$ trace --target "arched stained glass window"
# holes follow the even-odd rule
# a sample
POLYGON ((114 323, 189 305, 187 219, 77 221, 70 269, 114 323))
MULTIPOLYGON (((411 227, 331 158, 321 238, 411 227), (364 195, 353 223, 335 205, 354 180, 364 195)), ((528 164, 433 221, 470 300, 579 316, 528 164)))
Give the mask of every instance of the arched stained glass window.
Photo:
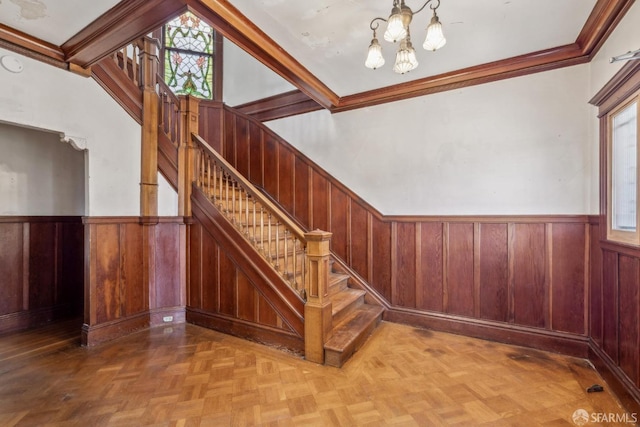
POLYGON ((187 12, 164 25, 164 71, 165 81, 176 95, 193 95, 201 98, 212 99, 214 94, 214 88, 213 81, 215 52, 214 51, 214 29, 192 13, 187 12))

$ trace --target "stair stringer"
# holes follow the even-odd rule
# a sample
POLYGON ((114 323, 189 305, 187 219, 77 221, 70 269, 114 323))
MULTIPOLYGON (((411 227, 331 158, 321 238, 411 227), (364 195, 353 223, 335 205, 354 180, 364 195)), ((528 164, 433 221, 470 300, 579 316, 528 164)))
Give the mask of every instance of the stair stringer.
MULTIPOLYGON (((304 302, 297 294, 261 256, 257 253, 255 249, 195 185, 192 195, 193 222, 201 225, 216 241, 224 255, 229 258, 237 270, 236 278, 239 273, 246 278, 260 298, 267 303, 279 319, 275 324, 262 321, 259 311, 263 307, 256 302, 253 319, 242 318, 238 315, 240 302, 237 295, 235 301, 234 315, 217 311, 189 305, 190 299, 188 294, 186 315, 187 321, 247 339, 286 348, 300 354, 304 352, 304 302)), ((194 262, 194 256, 201 256, 190 251, 190 261, 194 262)), ((192 293, 193 277, 190 277, 189 289, 192 293)), ((220 286, 238 286, 237 282, 220 286)), ((193 276, 194 265, 189 268, 193 276)))

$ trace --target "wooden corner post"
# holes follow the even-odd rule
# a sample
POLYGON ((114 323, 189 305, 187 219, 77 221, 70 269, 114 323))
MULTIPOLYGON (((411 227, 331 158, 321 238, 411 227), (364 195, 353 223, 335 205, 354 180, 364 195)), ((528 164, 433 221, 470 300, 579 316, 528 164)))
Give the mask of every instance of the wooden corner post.
POLYGON ((191 96, 180 97, 180 107, 182 120, 181 127, 183 133, 181 137, 178 152, 178 200, 179 204, 178 211, 179 215, 185 217, 191 216, 191 200, 190 202, 192 183, 195 178, 195 146, 192 140, 192 134, 198 134, 199 126, 199 99, 191 96))
POLYGON ((330 241, 332 233, 318 230, 304 234, 307 241, 306 272, 307 282, 305 286, 307 294, 307 301, 305 305, 305 358, 310 361, 322 364, 324 363, 324 343, 329 337, 332 327, 332 319, 331 314, 332 306, 328 296, 329 277, 330 241))
POLYGON ((144 37, 141 41, 140 59, 141 69, 140 83, 143 95, 142 120, 140 201, 140 216, 151 217, 157 216, 158 210, 158 159, 157 155, 158 139, 158 112, 160 99, 156 89, 159 60, 158 56, 159 48, 158 41, 149 37, 144 37))

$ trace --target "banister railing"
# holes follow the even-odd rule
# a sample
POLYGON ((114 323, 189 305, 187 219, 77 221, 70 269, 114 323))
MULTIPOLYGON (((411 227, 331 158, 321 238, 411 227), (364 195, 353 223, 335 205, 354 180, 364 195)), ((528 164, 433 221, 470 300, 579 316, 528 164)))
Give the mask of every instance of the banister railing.
POLYGON ((199 136, 192 133, 192 139, 196 148, 195 184, 232 223, 298 294, 306 301, 306 269, 305 254, 307 243, 304 231, 285 215, 263 194, 199 136))
POLYGON ((180 144, 181 127, 182 123, 181 110, 181 103, 179 98, 177 97, 163 80, 161 76, 157 76, 157 81, 160 99, 160 102, 158 110, 159 118, 159 128, 173 144, 177 148, 180 144))
POLYGON ((140 52, 142 51, 144 44, 143 39, 139 39, 113 52, 112 57, 117 66, 121 69, 136 86, 141 86, 141 75, 140 52))

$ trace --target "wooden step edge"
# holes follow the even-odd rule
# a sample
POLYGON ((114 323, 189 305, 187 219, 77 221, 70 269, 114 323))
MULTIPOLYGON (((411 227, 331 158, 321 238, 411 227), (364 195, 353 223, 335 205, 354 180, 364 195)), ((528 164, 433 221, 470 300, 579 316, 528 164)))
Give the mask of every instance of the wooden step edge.
POLYGON ((329 275, 329 287, 327 291, 330 296, 334 294, 339 292, 348 287, 348 280, 350 276, 343 274, 335 273, 331 272, 329 275))
POLYGON ((325 343, 325 365, 337 367, 341 367, 366 341, 381 320, 382 315, 384 308, 380 306, 366 305, 366 304, 353 311, 355 312, 334 329, 332 337, 325 343))
POLYGON ((332 310, 333 324, 338 324, 349 314, 349 310, 364 304, 364 297, 367 293, 365 291, 356 289, 347 288, 328 296, 332 303, 332 310))

